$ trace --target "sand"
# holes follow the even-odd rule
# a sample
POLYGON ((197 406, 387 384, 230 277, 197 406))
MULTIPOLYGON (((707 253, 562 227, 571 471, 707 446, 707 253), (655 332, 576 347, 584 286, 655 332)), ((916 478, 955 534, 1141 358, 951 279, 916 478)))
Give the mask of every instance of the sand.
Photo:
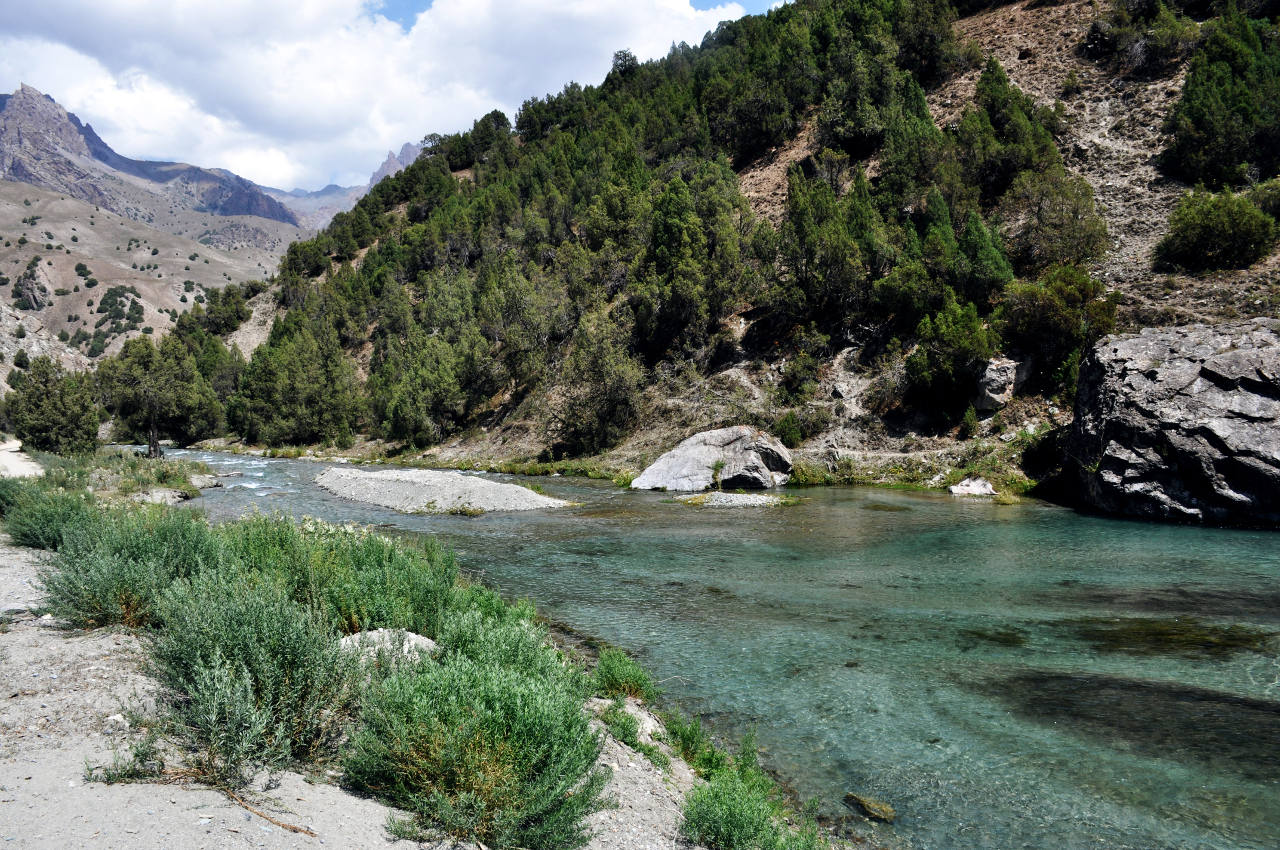
POLYGON ((569 502, 540 494, 520 485, 497 482, 477 475, 456 472, 400 468, 369 470, 340 467, 332 467, 323 471, 315 480, 319 486, 344 498, 389 508, 406 513, 446 513, 537 510, 568 506, 569 502))
POLYGON ((37 477, 43 475, 43 468, 26 454, 21 451, 21 443, 15 439, 0 443, 0 477, 37 477))
MULTIPOLYGON (((280 822, 310 829, 315 837, 290 832, 245 809, 221 793, 199 785, 146 783, 109 785, 84 781, 85 764, 103 765, 137 738, 137 730, 128 726, 128 710, 153 706, 156 684, 143 673, 143 649, 137 637, 125 630, 70 631, 39 615, 36 570, 46 554, 10 545, 0 534, 0 599, 8 613, 0 623, 0 846, 18 848, 90 847, 153 850, 172 848, 460 848, 451 842, 423 844, 389 840, 384 826, 391 809, 375 801, 354 796, 332 783, 334 776, 307 777, 287 771, 268 784, 263 776, 245 795, 254 806, 280 822)), ((676 758, 669 773, 660 772, 643 756, 609 737, 600 759, 614 774, 605 792, 617 805, 592 815, 588 823, 594 835, 588 850, 673 850, 690 846, 677 836, 683 797, 694 781, 690 769, 676 758)), ((627 709, 641 716, 642 737, 650 740, 657 721, 631 700, 627 709)))

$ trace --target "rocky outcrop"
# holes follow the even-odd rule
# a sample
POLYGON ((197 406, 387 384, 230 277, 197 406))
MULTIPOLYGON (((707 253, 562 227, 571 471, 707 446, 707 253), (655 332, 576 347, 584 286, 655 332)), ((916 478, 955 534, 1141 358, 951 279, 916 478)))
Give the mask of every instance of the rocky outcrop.
POLYGON ((1076 476, 1080 498, 1087 507, 1106 512, 1168 521, 1255 526, 1280 526, 1280 351, 1280 320, 1260 319, 1230 325, 1148 329, 1137 335, 1108 337, 1094 346, 1081 368, 1074 423, 1067 443, 1068 460, 1076 476))
POLYGON ((742 425, 703 432, 690 437, 659 458, 631 483, 632 489, 657 489, 673 491, 702 491, 718 484, 723 489, 761 489, 781 486, 789 480, 792 464, 790 452, 774 437, 753 427, 742 425))
POLYGON ((997 357, 989 362, 979 382, 977 395, 972 403, 978 412, 988 412, 998 410, 1007 405, 1013 396, 1025 382, 1026 375, 1023 365, 1012 359, 997 357))

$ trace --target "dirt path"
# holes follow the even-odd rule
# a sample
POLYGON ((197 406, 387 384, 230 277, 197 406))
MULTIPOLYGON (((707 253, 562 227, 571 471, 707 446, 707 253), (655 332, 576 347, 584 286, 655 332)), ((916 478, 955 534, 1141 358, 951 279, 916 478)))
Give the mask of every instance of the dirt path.
POLYGON ((44 474, 43 468, 26 454, 21 451, 21 444, 18 440, 14 439, 0 443, 0 477, 37 477, 44 474))

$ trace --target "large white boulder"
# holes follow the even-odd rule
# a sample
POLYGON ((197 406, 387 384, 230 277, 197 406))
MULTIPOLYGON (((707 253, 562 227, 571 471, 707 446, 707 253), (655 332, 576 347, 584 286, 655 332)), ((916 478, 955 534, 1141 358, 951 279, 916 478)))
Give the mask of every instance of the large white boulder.
POLYGON ((752 426, 740 425, 700 433, 688 438, 659 458, 630 483, 633 489, 656 489, 672 491, 702 491, 717 485, 724 489, 762 489, 782 486, 789 480, 792 464, 790 453, 776 438, 752 426))

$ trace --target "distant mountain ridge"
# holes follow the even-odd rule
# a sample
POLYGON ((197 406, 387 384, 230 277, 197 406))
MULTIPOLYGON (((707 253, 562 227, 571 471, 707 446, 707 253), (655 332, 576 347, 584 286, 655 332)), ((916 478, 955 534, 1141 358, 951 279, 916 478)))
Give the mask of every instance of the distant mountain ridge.
POLYGON ((345 187, 331 184, 319 190, 310 191, 299 189, 287 190, 271 187, 259 186, 263 192, 289 209, 305 228, 317 230, 324 228, 336 213, 350 211, 359 199, 384 178, 394 175, 413 163, 421 153, 423 147, 409 141, 403 145, 399 153, 388 151, 386 158, 364 186, 351 186, 345 187))
POLYGON ((68 112, 52 98, 23 83, 14 94, 0 96, 0 179, 22 182, 78 198, 136 220, 164 228, 165 214, 180 211, 221 216, 252 216, 297 227, 296 215, 249 180, 222 169, 209 169, 184 163, 135 160, 115 152, 90 126, 68 112))

